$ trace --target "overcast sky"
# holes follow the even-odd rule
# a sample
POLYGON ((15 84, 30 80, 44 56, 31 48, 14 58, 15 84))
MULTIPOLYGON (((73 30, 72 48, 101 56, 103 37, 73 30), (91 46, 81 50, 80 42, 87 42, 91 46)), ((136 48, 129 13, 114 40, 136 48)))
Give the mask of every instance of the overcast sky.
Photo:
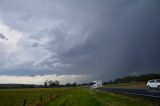
POLYGON ((63 83, 70 82, 77 82, 90 81, 98 79, 105 81, 128 75, 137 75, 147 73, 160 73, 160 0, 16 0, 12 1, 8 0, 0 0, 0 83, 30 83, 39 84, 48 79, 59 80, 63 83))

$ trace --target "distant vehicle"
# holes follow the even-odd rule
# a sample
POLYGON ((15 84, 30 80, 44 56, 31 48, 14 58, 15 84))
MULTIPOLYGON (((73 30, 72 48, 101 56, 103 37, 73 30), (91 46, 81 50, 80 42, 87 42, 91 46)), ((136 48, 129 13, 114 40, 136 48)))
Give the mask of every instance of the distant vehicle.
POLYGON ((104 87, 102 85, 102 81, 100 80, 95 80, 97 81, 93 81, 91 84, 91 88, 99 88, 104 87))
POLYGON ((160 79, 152 79, 154 80, 149 80, 147 83, 147 88, 148 90, 155 89, 160 90, 160 79))

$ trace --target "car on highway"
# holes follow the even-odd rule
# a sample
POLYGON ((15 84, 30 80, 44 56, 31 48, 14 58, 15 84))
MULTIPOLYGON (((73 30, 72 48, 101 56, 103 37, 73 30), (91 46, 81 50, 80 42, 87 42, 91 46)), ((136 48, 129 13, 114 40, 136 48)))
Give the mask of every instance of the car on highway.
POLYGON ((148 90, 155 89, 160 90, 160 79, 152 79, 154 80, 150 80, 147 82, 147 86, 146 86, 148 90))
POLYGON ((102 81, 100 80, 95 80, 97 81, 93 81, 91 84, 91 88, 99 88, 104 87, 102 85, 102 81))

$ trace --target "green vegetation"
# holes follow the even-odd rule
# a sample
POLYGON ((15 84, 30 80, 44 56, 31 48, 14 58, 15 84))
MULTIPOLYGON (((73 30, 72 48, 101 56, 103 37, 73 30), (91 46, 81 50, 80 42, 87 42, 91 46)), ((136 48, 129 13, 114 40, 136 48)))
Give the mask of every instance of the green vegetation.
POLYGON ((102 106, 102 104, 93 97, 89 92, 89 90, 77 88, 75 89, 74 89, 71 91, 58 98, 57 98, 49 103, 48 106, 102 106))
POLYGON ((128 76, 121 78, 120 78, 106 82, 103 83, 104 87, 109 87, 124 88, 135 88, 142 89, 146 89, 146 84, 148 80, 155 79, 160 79, 160 74, 143 74, 145 75, 133 76, 128 76))
POLYGON ((42 94, 42 101, 47 101, 47 99, 51 96, 51 92, 53 96, 58 95, 59 92, 64 92, 62 91, 69 89, 67 88, 33 88, 29 89, 0 89, 0 106, 23 106, 23 104, 26 97, 26 106, 35 106, 36 104, 40 104, 41 96, 42 94))
POLYGON ((128 76, 121 78, 116 79, 112 81, 113 80, 106 82, 103 83, 105 84, 113 84, 124 83, 137 82, 147 82, 148 80, 155 79, 160 79, 160 74, 143 74, 145 75, 133 76, 128 76))
POLYGON ((146 83, 148 82, 132 82, 128 83, 122 83, 114 84, 110 84, 104 85, 104 87, 111 88, 126 88, 139 89, 146 89, 146 83))
POLYGON ((152 101, 152 103, 141 98, 139 98, 127 96, 116 94, 103 92, 92 90, 85 88, 34 88, 30 89, 1 89, 0 92, 0 106, 23 106, 23 103, 26 97, 26 106, 136 106, 156 106, 152 101), (41 99, 41 94, 42 96, 42 102, 41 99))
POLYGON ((140 98, 131 97, 127 96, 121 95, 110 93, 102 92, 93 90, 78 88, 77 89, 73 89, 73 90, 55 99, 50 102, 49 102, 48 106, 136 106, 156 106, 156 105, 148 101, 146 101, 140 98))
POLYGON ((120 95, 111 93, 102 92, 98 91, 100 92, 96 91, 98 92, 92 91, 90 91, 90 94, 94 97, 95 97, 97 101, 98 101, 104 106, 156 106, 156 105, 148 101, 145 101, 145 100, 141 98, 137 98, 129 96, 120 95))

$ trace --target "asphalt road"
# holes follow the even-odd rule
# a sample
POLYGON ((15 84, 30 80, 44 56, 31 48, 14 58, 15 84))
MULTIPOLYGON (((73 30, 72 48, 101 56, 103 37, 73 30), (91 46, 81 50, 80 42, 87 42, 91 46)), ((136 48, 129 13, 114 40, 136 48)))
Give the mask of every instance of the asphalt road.
POLYGON ((132 95, 141 96, 153 99, 160 99, 160 91, 154 90, 150 90, 150 91, 143 89, 133 89, 119 88, 98 88, 97 90, 108 92, 117 93, 123 94, 127 94, 132 95))

